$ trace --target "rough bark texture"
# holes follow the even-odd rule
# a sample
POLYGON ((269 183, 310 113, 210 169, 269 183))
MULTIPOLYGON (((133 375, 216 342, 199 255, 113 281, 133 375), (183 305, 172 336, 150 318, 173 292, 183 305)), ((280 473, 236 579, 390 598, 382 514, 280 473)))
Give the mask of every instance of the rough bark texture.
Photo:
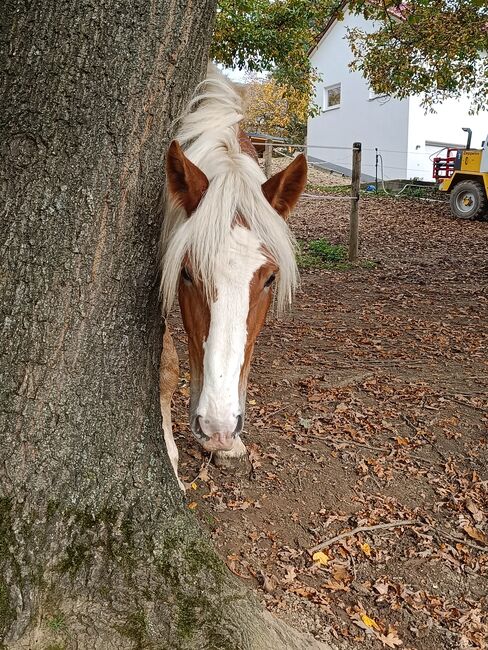
POLYGON ((163 159, 173 122, 205 67, 216 0, 89 0, 51 2, 7 0, 2 7, 1 67, 4 72, 0 116, 2 210, 1 214, 2 284, 0 503, 0 647, 54 650, 127 648, 202 649, 319 648, 319 644, 279 624, 264 612, 218 560, 184 504, 162 444, 158 392, 158 366, 162 330, 157 306, 156 253, 159 230, 158 199, 163 181, 163 159))

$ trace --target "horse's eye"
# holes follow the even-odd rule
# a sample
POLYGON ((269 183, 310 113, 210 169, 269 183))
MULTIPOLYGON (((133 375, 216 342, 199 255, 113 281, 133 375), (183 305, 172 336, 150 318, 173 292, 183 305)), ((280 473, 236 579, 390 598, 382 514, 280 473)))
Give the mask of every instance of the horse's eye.
POLYGON ((273 273, 268 279, 265 283, 264 287, 269 287, 272 285, 275 280, 275 273, 273 273))
POLYGON ((192 278, 186 267, 183 267, 181 273, 183 280, 189 283, 191 283, 192 282, 192 278))

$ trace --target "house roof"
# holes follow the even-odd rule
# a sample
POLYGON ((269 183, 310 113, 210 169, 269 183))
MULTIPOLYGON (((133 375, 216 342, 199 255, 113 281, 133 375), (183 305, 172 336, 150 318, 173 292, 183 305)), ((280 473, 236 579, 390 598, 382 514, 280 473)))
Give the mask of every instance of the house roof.
MULTIPOLYGON (((330 18, 326 23, 322 31, 317 35, 315 44, 313 46, 308 52, 309 56, 315 51, 334 24, 339 20, 339 16, 343 14, 349 4, 348 0, 341 0, 330 18)), ((388 13, 399 20, 404 20, 407 6, 403 2, 400 6, 396 7, 395 6, 388 8, 388 13)), ((372 4, 376 3, 375 0, 366 0, 372 4)))
POLYGON ((247 131, 247 134, 251 139, 268 140, 278 143, 279 142, 286 142, 286 138, 284 138, 265 133, 259 132, 251 132, 247 131))
POLYGON ((326 23, 322 31, 317 35, 315 43, 309 52, 309 56, 319 45, 322 40, 336 21, 338 20, 338 16, 344 11, 348 4, 348 0, 342 0, 326 23))

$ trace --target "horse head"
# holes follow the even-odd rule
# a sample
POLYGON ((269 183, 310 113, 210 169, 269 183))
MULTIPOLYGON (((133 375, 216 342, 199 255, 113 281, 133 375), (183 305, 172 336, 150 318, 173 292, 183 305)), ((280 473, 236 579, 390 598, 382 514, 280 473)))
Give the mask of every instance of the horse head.
MULTIPOLYGON (((178 142, 173 141, 168 152, 166 166, 168 193, 173 205, 179 206, 187 223, 181 223, 181 241, 173 246, 180 249, 176 257, 180 264, 175 287, 188 340, 191 375, 190 423, 193 435, 209 451, 240 452, 243 446, 239 439, 244 423, 247 382, 254 345, 272 302, 275 285, 279 284, 281 273, 278 242, 260 236, 262 232, 270 232, 270 227, 254 227, 263 219, 281 220, 284 226, 274 225, 275 238, 287 235, 286 220, 304 188, 307 169, 305 156, 300 155, 285 169, 259 184, 250 214, 245 213, 246 200, 236 200, 226 194, 252 192, 240 180, 243 173, 217 175, 210 180, 204 172, 186 156, 178 142), (231 219, 218 214, 220 203, 227 212, 229 203, 236 206, 231 219), (184 229, 194 229, 193 237, 185 239, 184 229), (255 215, 259 208, 267 214, 255 215)), ((240 159, 246 171, 250 163, 258 167, 249 155, 248 161, 240 159)), ((248 178, 262 178, 251 174, 248 178)))

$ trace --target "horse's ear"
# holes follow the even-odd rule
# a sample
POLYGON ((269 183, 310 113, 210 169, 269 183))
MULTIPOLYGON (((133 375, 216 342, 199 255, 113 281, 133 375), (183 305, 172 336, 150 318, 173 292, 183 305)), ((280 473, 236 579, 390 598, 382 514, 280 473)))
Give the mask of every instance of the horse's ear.
POLYGON ((271 205, 282 217, 287 218, 297 202, 300 195, 305 187, 307 176, 307 163, 304 155, 300 154, 285 169, 268 179, 262 186, 262 190, 266 198, 271 205))
POLYGON ((178 142, 174 139, 171 143, 167 153, 166 164, 166 174, 169 191, 174 200, 184 208, 189 217, 197 208, 203 195, 207 189, 209 184, 206 175, 193 163, 185 156, 178 142))

